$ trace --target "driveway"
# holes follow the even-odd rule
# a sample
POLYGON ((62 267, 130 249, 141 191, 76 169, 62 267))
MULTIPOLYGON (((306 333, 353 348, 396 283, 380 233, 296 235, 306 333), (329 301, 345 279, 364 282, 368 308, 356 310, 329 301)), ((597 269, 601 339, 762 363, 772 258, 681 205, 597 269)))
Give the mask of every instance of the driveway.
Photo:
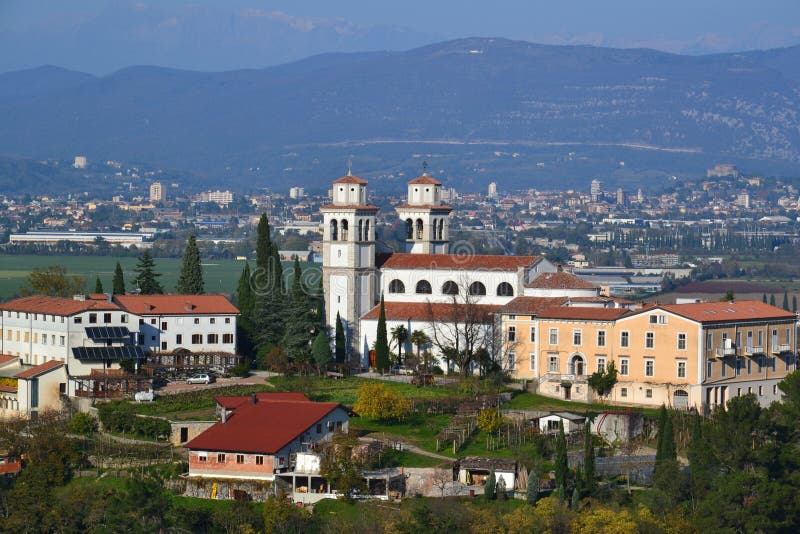
POLYGON ((162 395, 171 395, 198 390, 214 389, 234 386, 257 385, 267 385, 272 387, 270 383, 265 382, 266 379, 277 374, 265 371, 254 371, 247 377, 241 378, 237 377, 227 378, 218 378, 215 383, 207 384, 188 384, 184 381, 174 381, 157 390, 157 394, 162 395))

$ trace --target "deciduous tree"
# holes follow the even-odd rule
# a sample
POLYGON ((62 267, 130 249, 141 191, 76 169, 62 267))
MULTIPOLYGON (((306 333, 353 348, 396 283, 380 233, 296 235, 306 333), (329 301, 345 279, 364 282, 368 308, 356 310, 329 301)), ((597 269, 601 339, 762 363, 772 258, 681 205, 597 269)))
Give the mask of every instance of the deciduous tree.
POLYGON ((75 275, 68 275, 65 267, 58 265, 55 265, 44 268, 35 268, 29 273, 24 286, 20 289, 20 293, 24 296, 33 295, 43 295, 57 297, 67 298, 86 292, 86 281, 83 276, 75 275))

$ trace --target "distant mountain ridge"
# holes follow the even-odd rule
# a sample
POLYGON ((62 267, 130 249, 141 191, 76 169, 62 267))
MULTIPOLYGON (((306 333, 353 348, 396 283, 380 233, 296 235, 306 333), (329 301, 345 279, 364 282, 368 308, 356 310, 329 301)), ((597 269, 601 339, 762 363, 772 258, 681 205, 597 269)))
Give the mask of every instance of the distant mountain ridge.
POLYGON ((150 67, 131 67, 100 77, 48 67, 0 75, 0 150, 5 156, 40 158, 84 154, 92 158, 138 161, 206 174, 210 183, 239 187, 283 185, 286 180, 321 188, 354 155, 361 174, 392 178, 418 171, 422 158, 431 159, 432 170, 477 188, 490 179, 515 185, 561 183, 566 176, 585 181, 596 175, 623 182, 680 171, 696 173, 717 161, 729 161, 772 173, 792 174, 800 163, 800 47, 758 52, 704 56, 682 56, 651 50, 539 45, 502 39, 473 38, 444 42, 404 52, 329 54, 267 69, 209 73, 150 67))

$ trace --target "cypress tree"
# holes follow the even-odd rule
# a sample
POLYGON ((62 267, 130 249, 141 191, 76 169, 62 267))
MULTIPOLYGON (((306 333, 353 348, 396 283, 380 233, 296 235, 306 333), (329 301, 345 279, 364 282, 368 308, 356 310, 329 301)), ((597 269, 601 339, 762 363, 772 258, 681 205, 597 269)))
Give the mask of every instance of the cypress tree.
POLYGON ((537 502, 539 494, 539 474, 533 469, 531 469, 528 475, 528 482, 526 490, 526 501, 528 505, 533 505, 537 502))
POLYGON ((588 420, 585 425, 584 461, 584 479, 585 487, 588 493, 591 494, 595 486, 595 466, 594 445, 588 420))
POLYGON ((492 500, 496 499, 496 477, 494 469, 492 469, 486 481, 484 488, 484 496, 486 500, 492 500))
POLYGON ((559 496, 562 501, 566 499, 566 495, 568 468, 567 448, 563 420, 559 420, 559 431, 556 442, 555 474, 556 486, 559 496))
POLYGON ((249 262, 246 261, 237 286, 237 296, 236 303, 241 313, 241 317, 250 320, 252 319, 254 304, 254 297, 250 281, 251 274, 250 271, 249 262))
POLYGON ((265 271, 269 268, 268 263, 271 251, 270 227, 266 213, 262 213, 257 228, 256 257, 256 269, 261 269, 265 271))
POLYGON ((314 333, 324 332, 328 333, 328 328, 325 308, 324 295, 324 291, 322 281, 322 276, 320 276, 316 287, 311 292, 310 303, 314 309, 313 318, 313 329, 314 333))
POLYGON ((113 285, 112 290, 115 295, 125 295, 125 287, 124 276, 122 268, 118 260, 115 269, 113 279, 113 285))
POLYGON ((187 246, 184 252, 181 272, 176 287, 177 294, 189 294, 196 295, 204 293, 204 285, 200 254, 196 241, 196 236, 193 234, 189 236, 187 246))
POLYGON ((798 311, 797 306, 797 296, 795 295, 793 295, 792 300, 792 307, 791 311, 796 312, 798 311))
POLYGON ((663 459, 664 455, 664 432, 666 425, 666 421, 668 416, 667 411, 665 405, 662 405, 659 411, 657 426, 658 430, 657 438, 656 457, 656 461, 663 459))
POLYGON ((580 502, 580 493, 577 487, 573 489, 571 500, 571 508, 576 511, 578 510, 580 502))
POLYGON ((269 241, 269 226, 265 215, 262 215, 259 230, 257 254, 257 266, 252 278, 255 285, 255 301, 253 319, 254 340, 262 347, 272 344, 277 344, 283 339, 284 333, 285 309, 283 279, 283 271, 278 251, 277 246, 269 241))
POLYGON ((762 302, 765 304, 769 303, 768 302, 767 298, 766 293, 763 293, 762 298, 762 302))
POLYGON ((95 293, 99 294, 104 292, 102 283, 98 275, 96 279, 95 289, 95 293))
POLYGON ((782 307, 784 310, 789 311, 789 306, 788 295, 786 291, 784 293, 782 307))
POLYGON ((771 294, 769 300, 769 304, 773 306, 777 305, 776 304, 775 294, 771 294))
POLYGON ((302 283, 302 271, 300 267, 299 260, 295 258, 293 273, 293 278, 287 317, 285 324, 284 346, 290 359, 297 361, 307 359, 313 326, 309 297, 302 283))
POLYGON ((331 359, 331 355, 330 342, 327 334, 323 331, 316 336, 312 345, 312 356, 321 373, 322 370, 326 368, 331 359))
POLYGON ((135 268, 136 276, 134 280, 135 287, 138 287, 140 294, 163 294, 163 289, 157 279, 162 274, 155 272, 155 262, 150 254, 149 250, 145 250, 139 258, 135 268))
POLYGON ((344 327, 339 313, 337 312, 335 332, 335 357, 336 363, 344 363, 346 359, 346 341, 344 327))
POLYGON ((667 414, 664 430, 664 435, 662 443, 662 456, 664 460, 677 460, 677 455, 676 444, 674 436, 674 430, 672 418, 671 414, 667 414))
POLYGON ((375 343, 376 366, 379 372, 384 373, 389 367, 389 350, 385 311, 385 305, 383 295, 381 295, 380 311, 377 328, 376 342, 375 343))

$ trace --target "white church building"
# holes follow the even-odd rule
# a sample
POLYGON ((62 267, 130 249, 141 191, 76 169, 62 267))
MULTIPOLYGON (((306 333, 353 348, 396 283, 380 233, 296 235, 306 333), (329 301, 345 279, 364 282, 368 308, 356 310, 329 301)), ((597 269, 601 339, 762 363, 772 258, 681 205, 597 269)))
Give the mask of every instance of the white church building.
POLYGON ((558 287, 559 269, 545 258, 538 256, 509 256, 450 253, 449 230, 451 208, 441 201, 441 182, 424 174, 408 182, 406 202, 396 208, 399 218, 406 223, 405 251, 386 254, 376 252, 375 221, 378 209, 367 202, 367 181, 349 174, 333 182, 332 203, 322 207, 324 222, 323 249, 323 280, 329 325, 334 325, 338 314, 346 325, 351 348, 359 353, 364 365, 376 338, 380 296, 384 297, 388 331, 401 324, 410 332, 421 329, 432 339, 448 335, 446 323, 463 321, 466 307, 473 315, 482 317, 485 328, 492 328, 494 312, 518 296, 570 296, 587 299, 599 295, 599 289, 589 285, 567 290, 558 287), (540 278, 545 273, 554 280, 540 278))

